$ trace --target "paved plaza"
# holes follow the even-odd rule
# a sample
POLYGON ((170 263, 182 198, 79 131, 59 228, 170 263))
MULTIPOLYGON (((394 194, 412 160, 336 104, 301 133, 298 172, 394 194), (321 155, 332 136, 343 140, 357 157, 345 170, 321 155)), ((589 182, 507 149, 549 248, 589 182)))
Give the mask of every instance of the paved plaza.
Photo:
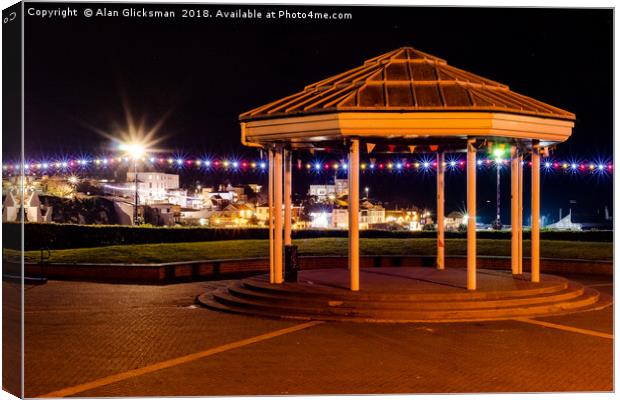
MULTIPOLYGON (((228 281, 201 282, 156 286, 51 281, 44 285, 28 287, 25 293, 25 378, 26 396, 160 396, 280 394, 409 393, 537 391, 613 391, 613 308, 555 317, 487 322, 455 323, 364 324, 360 323, 291 321, 228 314, 196 306, 196 295, 228 285, 228 281)), ((613 290, 611 278, 571 276, 576 281, 611 295, 613 290)))

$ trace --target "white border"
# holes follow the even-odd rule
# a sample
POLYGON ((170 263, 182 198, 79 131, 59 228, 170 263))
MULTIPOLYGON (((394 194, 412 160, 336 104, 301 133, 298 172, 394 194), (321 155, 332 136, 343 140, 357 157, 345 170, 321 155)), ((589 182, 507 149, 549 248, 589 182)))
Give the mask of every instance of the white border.
MULTIPOLYGON (((388 1, 374 0, 365 0, 361 1, 343 0, 334 1, 320 0, 313 1, 283 0, 258 1, 252 0, 241 1, 237 0, 224 1, 176 1, 154 0, 147 1, 133 0, 132 3, 175 3, 220 4, 280 4, 303 5, 370 5, 393 6, 437 6, 448 7, 452 6, 495 7, 543 7, 576 8, 580 7, 591 8, 615 8, 615 2, 607 0, 592 0, 586 1, 574 0, 552 1, 548 0, 532 1, 480 0, 474 1, 464 0, 434 1, 392 0, 388 1)), ((614 398, 615 394, 593 393, 582 394, 576 393, 560 393, 556 394, 485 394, 459 395, 458 399, 477 399, 481 396, 485 398, 502 399, 539 398, 563 400, 600 399, 614 398)), ((618 196, 619 178, 618 174, 614 172, 614 217, 616 210, 620 210, 620 196, 618 196)), ((618 83, 614 78, 614 116, 620 115, 620 109, 615 99, 618 83)), ((414 396, 402 395, 381 395, 372 397, 381 399, 402 398, 408 398, 414 396)), ((618 41, 618 34, 614 26, 614 65, 617 65, 617 58, 616 45, 618 41)), ((5 0, 0 0, 0 4, 3 10, 17 1, 5 0)), ((447 395, 423 395, 423 399, 445 399, 447 395)), ((0 400, 14 399, 16 398, 0 390, 0 400)), ((620 251, 614 251, 614 265, 620 265, 620 251)), ((619 142, 614 140, 614 157, 620 148, 619 142)), ((329 396, 333 399, 349 399, 354 396, 329 396)), ((614 311, 615 329, 619 314, 616 307, 614 311)), ((614 354, 618 355, 618 342, 614 340, 614 354)), ((618 243, 618 233, 614 228, 614 244, 618 243)), ((299 399, 310 399, 317 396, 295 396, 299 399)), ((615 369, 615 382, 618 382, 618 368, 615 369)), ((224 399, 240 399, 243 397, 225 397, 224 399)), ((614 138, 616 137, 616 126, 614 120, 614 138)), ((614 355, 614 365, 617 367, 617 359, 614 355)), ((614 274, 614 287, 617 282, 614 274)), ((0 74, 1 72, 1 54, 0 56, 0 74)), ((259 397, 264 399, 277 397, 259 397)), ((67 1, 68 4, 77 1, 67 1)), ((0 141, 0 155, 2 150, 0 141)), ((0 362, 0 375, 2 366, 0 362)), ((0 229, 0 241, 2 234, 0 229)), ((616 245, 613 250, 617 250, 616 245)), ((154 397, 150 399, 160 399, 154 397)), ((0 41, 2 37, 0 32, 0 41)), ((132 399, 128 397, 124 399, 132 399)))

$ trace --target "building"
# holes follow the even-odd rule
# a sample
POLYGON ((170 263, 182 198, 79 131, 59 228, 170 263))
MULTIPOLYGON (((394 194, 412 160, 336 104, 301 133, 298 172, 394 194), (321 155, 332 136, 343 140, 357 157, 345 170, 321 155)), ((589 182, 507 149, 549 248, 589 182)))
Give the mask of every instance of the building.
POLYGON ((310 185, 309 192, 308 191, 309 196, 316 197, 317 201, 322 202, 332 201, 340 197, 348 195, 348 180, 335 178, 334 180, 335 182, 332 186, 331 184, 319 185, 310 185))
POLYGON ((175 204, 167 203, 163 203, 159 204, 152 204, 144 207, 144 219, 146 223, 158 226, 174 226, 179 220, 181 212, 181 207, 175 204))
MULTIPOLYGON (((229 203, 247 203, 247 197, 244 187, 235 187, 229 184, 228 186, 220 185, 217 191, 214 191, 213 188, 202 188, 202 195, 205 207, 209 208, 214 207, 224 207, 229 203)), ((260 186, 254 185, 253 189, 258 187, 260 191, 260 186)))
POLYGON ((420 231, 425 223, 430 223, 426 220, 430 217, 430 212, 428 212, 415 207, 408 209, 385 210, 385 221, 390 228, 398 227, 413 231, 420 231))
POLYGON ((467 223, 467 218, 465 213, 461 212, 455 211, 451 212, 445 217, 444 222, 445 230, 450 231, 456 231, 460 229, 465 227, 467 223))
MULTIPOLYGON (((385 222, 385 210, 382 206, 374 205, 367 201, 365 201, 360 204, 359 219, 359 229, 368 229, 373 227, 373 225, 382 224, 385 222)), ((348 229, 348 208, 333 208, 331 215, 331 222, 330 226, 333 228, 344 229, 348 229)))
POLYGON ((166 193, 166 198, 169 203, 177 205, 184 208, 188 206, 188 198, 186 189, 180 189, 168 189, 166 193))
MULTIPOLYGON (((139 204, 147 205, 163 203, 172 203, 184 206, 187 200, 187 190, 179 190, 179 175, 156 172, 138 172, 137 176, 138 180, 138 198, 139 204)), ((123 183, 107 184, 103 184, 103 189, 106 194, 128 198, 133 198, 135 194, 135 174, 132 172, 127 172, 127 181, 123 183)))
MULTIPOLYGON (((309 224, 305 221, 302 220, 302 212, 303 208, 300 206, 296 206, 292 205, 291 208, 292 225, 292 229, 303 229, 307 227, 314 227, 309 224)), ((264 226, 268 226, 269 216, 269 208, 267 204, 263 204, 255 207, 255 213, 256 221, 259 225, 264 226)))
MULTIPOLYGON (((155 172, 138 172, 137 176, 138 182, 138 190, 139 200, 141 204, 151 204, 169 201, 169 190, 179 189, 179 175, 175 174, 170 174, 155 172)), ((135 188, 135 177, 133 172, 127 172, 127 182, 126 186, 129 192, 135 188)), ((128 196, 132 196, 131 192, 128 196)))
POLYGON ((254 207, 249 204, 229 204, 220 210, 213 211, 209 217, 208 221, 208 225, 218 227, 239 227, 256 225, 258 221, 254 207))
POLYGON ((7 192, 5 200, 3 204, 2 217, 2 222, 14 222, 21 221, 21 210, 23 207, 24 215, 25 222, 52 222, 52 207, 47 207, 41 204, 40 200, 36 192, 31 189, 26 189, 24 195, 23 204, 17 190, 13 189, 7 192))
POLYGON ((179 207, 179 219, 176 221, 182 225, 199 225, 203 226, 208 224, 209 219, 214 212, 205 208, 199 209, 187 208, 183 208, 179 207))
POLYGON ((264 226, 268 225, 269 215, 269 209, 268 204, 260 204, 262 205, 258 205, 255 209, 256 214, 255 214, 258 221, 260 225, 264 225, 264 226))

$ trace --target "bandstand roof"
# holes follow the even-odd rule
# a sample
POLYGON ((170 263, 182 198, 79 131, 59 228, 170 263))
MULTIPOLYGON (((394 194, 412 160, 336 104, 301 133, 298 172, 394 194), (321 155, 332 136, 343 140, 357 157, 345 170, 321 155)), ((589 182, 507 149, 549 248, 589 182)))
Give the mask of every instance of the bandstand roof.
POLYGON ((280 141, 303 144, 353 137, 399 140, 412 144, 445 140, 464 140, 470 137, 499 137, 526 143, 538 138, 544 146, 566 140, 571 134, 575 114, 512 91, 505 85, 448 65, 445 60, 408 47, 403 47, 365 61, 361 66, 307 86, 304 90, 241 114, 243 141, 249 143, 263 144, 280 141))

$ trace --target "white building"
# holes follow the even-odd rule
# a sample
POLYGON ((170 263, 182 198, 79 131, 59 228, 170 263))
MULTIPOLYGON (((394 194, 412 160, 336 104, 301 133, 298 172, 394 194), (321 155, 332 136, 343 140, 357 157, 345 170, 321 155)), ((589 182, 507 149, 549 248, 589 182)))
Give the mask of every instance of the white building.
POLYGON ((166 201, 172 204, 177 205, 184 208, 187 207, 188 200, 187 191, 186 189, 180 189, 168 189, 166 193, 166 201))
MULTIPOLYGON (((359 210, 359 229, 368 229, 375 224, 381 224, 385 222, 385 210, 382 208, 374 208, 370 209, 359 210)), ((331 219, 331 228, 348 229, 348 210, 343 208, 343 209, 338 208, 332 210, 331 219)))
MULTIPOLYGON (((348 208, 334 208, 330 215, 326 213, 315 213, 311 214, 312 218, 312 227, 318 228, 327 227, 341 229, 348 229, 348 208)), ((359 229, 368 229, 377 224, 382 224, 386 221, 384 208, 378 205, 374 205, 367 201, 360 203, 359 220, 359 229)))
MULTIPOLYGON (((169 174, 157 172, 137 172, 139 196, 144 198, 143 204, 150 204, 154 202, 160 202, 166 200, 168 190, 179 188, 179 175, 175 174, 169 174)), ((127 172, 127 183, 131 183, 130 187, 133 187, 135 180, 135 174, 132 172, 127 172)))
POLYGON ((337 198, 348 194, 348 179, 339 179, 335 178, 335 183, 332 185, 310 185, 308 194, 311 196, 315 196, 319 202, 323 202, 337 198))
MULTIPOLYGON (((165 203, 171 203, 180 205, 185 207, 187 200, 187 190, 179 190, 179 175, 156 172, 138 172, 138 196, 140 205, 147 205, 165 203)), ((106 193, 116 196, 133 199, 135 192, 135 174, 132 172, 127 172, 127 182, 112 184, 104 184, 103 187, 106 193)))
POLYGON ((444 226, 447 231, 458 231, 459 227, 467 225, 467 217, 466 213, 453 211, 448 214, 444 219, 444 226))

